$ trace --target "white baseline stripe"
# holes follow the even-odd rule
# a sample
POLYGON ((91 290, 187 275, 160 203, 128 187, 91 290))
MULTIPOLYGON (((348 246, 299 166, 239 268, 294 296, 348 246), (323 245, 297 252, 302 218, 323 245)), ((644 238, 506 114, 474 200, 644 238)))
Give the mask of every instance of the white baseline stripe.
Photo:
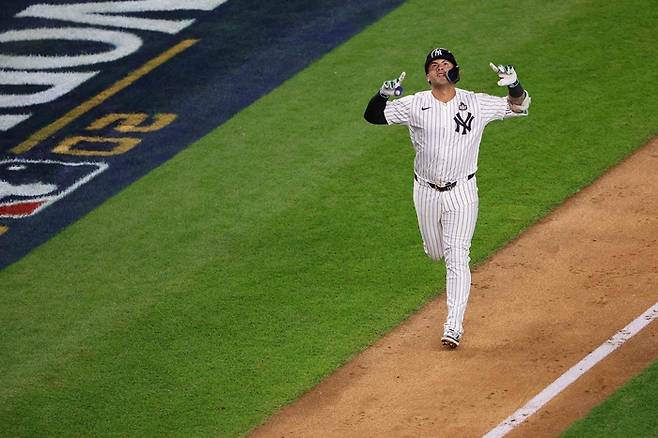
POLYGON ((486 434, 483 438, 496 438, 504 436, 540 409, 563 390, 605 357, 615 350, 654 320, 658 318, 658 302, 634 320, 578 363, 563 374, 525 405, 486 434))

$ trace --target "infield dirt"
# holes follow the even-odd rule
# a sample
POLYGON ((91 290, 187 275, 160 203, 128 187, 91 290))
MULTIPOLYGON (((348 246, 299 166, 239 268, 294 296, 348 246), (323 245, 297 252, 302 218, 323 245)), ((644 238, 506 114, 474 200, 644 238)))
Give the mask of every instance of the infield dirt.
MULTIPOLYGON (((251 433, 253 437, 479 437, 492 429, 597 347, 658 301, 658 139, 654 139, 590 186, 582 190, 474 270, 463 344, 456 350, 446 350, 440 343, 441 328, 446 312, 443 294, 292 404, 251 433)), ((658 324, 652 323, 584 375, 508 436, 556 436, 658 357, 658 324)))

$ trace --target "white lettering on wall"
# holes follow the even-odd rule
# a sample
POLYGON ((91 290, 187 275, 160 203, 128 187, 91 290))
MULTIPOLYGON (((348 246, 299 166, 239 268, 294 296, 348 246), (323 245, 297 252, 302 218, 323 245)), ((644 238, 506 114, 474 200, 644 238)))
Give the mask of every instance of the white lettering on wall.
MULTIPOLYGON (((94 28, 70 28, 44 28, 9 31, 0 34, 0 44, 14 42, 59 40, 100 42, 110 45, 112 49, 97 53, 66 56, 46 56, 36 53, 32 56, 19 56, 0 54, 0 84, 13 85, 48 85, 48 89, 33 93, 0 95, 0 108, 16 108, 50 102, 66 94, 99 72, 47 72, 42 70, 81 66, 114 61, 134 53, 142 46, 142 40, 132 33, 94 28)), ((78 23, 176 34, 193 23, 194 19, 178 20, 154 19, 124 15, 132 13, 194 10, 211 11, 229 0, 134 0, 130 1, 112 1, 65 4, 37 4, 26 8, 14 17, 33 17, 78 23)), ((33 114, 0 114, 0 131, 7 131, 28 118, 33 114)))
POLYGON ((25 120, 32 116, 29 114, 5 115, 0 115, 0 131, 6 131, 10 129, 25 120))
POLYGON ((0 34, 0 43, 22 41, 68 40, 73 41, 77 40, 102 42, 115 47, 111 50, 94 54, 86 54, 71 56, 17 56, 0 54, 0 68, 23 69, 47 69, 88 65, 117 60, 133 53, 141 47, 143 41, 135 35, 127 32, 106 30, 95 28, 40 28, 15 31, 8 31, 0 34))
POLYGON ((49 4, 39 4, 31 6, 15 16, 20 17, 34 17, 67 21, 78 23, 144 30, 175 34, 193 23, 195 19, 180 20, 153 19, 116 15, 122 13, 157 11, 197 10, 209 11, 214 9, 228 0, 141 0, 139 1, 116 1, 80 3, 55 5, 49 4))
POLYGON ((39 104, 50 102, 69 92, 97 74, 99 72, 58 72, 28 71, 16 71, 0 70, 0 85, 50 85, 48 89, 28 94, 14 94, 0 95, 0 107, 7 108, 13 108, 39 104))

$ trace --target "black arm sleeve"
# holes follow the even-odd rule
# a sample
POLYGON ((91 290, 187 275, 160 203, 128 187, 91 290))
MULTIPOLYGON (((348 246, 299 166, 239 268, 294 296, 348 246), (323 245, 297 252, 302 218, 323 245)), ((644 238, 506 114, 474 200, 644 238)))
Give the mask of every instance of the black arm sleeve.
POLYGON ((524 89, 518 80, 515 83, 508 86, 509 90, 509 95, 514 98, 523 96, 524 94, 524 89))
POLYGON ((371 98, 365 111, 364 116, 365 120, 373 124, 388 124, 384 114, 384 110, 386 106, 387 98, 383 97, 378 93, 371 98))

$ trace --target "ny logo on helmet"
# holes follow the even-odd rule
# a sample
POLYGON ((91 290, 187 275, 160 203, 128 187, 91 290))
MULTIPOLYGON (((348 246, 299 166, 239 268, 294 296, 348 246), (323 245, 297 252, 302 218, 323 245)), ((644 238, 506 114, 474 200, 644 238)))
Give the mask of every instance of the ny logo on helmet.
POLYGON ((455 132, 460 132, 460 128, 462 128, 461 135, 466 135, 472 128, 472 121, 474 120, 474 116, 468 111, 465 121, 462 117, 460 113, 457 113, 453 119, 456 123, 456 127, 455 132))

